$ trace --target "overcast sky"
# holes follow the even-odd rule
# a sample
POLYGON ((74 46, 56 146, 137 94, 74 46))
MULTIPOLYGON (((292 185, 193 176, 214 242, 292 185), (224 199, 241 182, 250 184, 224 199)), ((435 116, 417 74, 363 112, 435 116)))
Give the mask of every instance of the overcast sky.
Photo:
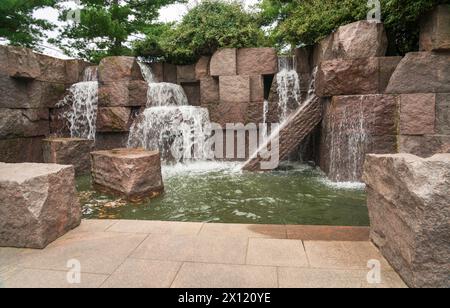
MULTIPOLYGON (((186 14, 190 7, 195 6, 196 3, 202 0, 189 0, 189 4, 180 4, 170 5, 161 9, 159 21, 169 22, 178 21, 186 14)), ((63 25, 58 20, 58 10, 49 8, 45 8, 36 11, 34 15, 39 18, 46 19, 54 23, 59 25, 63 25)), ((58 48, 47 43, 43 44, 49 48, 44 49, 44 53, 57 57, 65 58, 65 56, 60 52, 58 48)), ((254 5, 260 1, 258 0, 239 0, 245 4, 246 8, 250 8, 254 5)), ((47 33, 49 37, 53 37, 57 35, 58 31, 52 31, 47 33)), ((65 3, 68 7, 72 7, 75 5, 72 0, 65 3)))

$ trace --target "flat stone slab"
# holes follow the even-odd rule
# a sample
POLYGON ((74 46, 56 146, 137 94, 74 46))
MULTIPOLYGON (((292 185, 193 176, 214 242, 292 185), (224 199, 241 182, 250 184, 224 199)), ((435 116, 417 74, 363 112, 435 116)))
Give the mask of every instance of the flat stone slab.
MULTIPOLYGON (((0 248, 0 283, 5 287, 100 287, 104 288, 125 287, 178 287, 182 288, 225 287, 229 288, 339 287, 374 288, 405 287, 404 283, 370 242, 308 241, 258 237, 271 233, 286 229, 285 225, 252 225, 149 221, 105 220, 85 220, 80 226, 52 244, 42 251, 23 249, 0 248), (74 258, 81 262, 81 284, 71 284, 67 282, 67 261, 74 258), (371 285, 367 280, 369 258, 379 260, 381 267, 381 282, 371 285)), ((337 227, 330 227, 330 234, 337 227)))
POLYGON ((91 152, 92 172, 92 178, 94 187, 102 191, 115 194, 122 195, 132 202, 155 197, 161 194, 164 190, 164 186, 162 178, 160 155, 158 151, 147 151, 143 149, 113 149, 115 150, 91 152))
POLYGON ((89 174, 91 168, 90 161, 90 153, 94 147, 94 141, 92 140, 77 138, 49 138, 43 140, 43 155, 45 163, 49 163, 67 165, 73 165, 77 175, 89 174))
POLYGON ((32 248, 43 248, 53 241, 79 225, 81 221, 81 209, 76 192, 74 170, 72 166, 49 164, 33 164, 29 163, 19 164, 10 164, 0 163, 0 246, 32 248))

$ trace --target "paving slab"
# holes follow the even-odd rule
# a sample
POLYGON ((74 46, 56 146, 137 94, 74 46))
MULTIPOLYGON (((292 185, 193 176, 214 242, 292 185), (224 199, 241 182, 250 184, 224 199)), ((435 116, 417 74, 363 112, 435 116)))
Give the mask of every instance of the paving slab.
POLYGON ((147 260, 127 259, 107 280, 102 286, 102 288, 169 288, 174 280, 182 264, 178 262, 156 261, 147 260))
POLYGON ((138 246, 146 237, 146 235, 140 234, 123 234, 117 233, 95 232, 83 233, 80 232, 70 233, 53 243, 43 250, 37 250, 23 258, 20 263, 20 267, 38 269, 60 270, 64 271, 68 269, 67 262, 74 259, 80 262, 82 272, 102 274, 111 274, 138 246))
POLYGON ((316 226, 294 225, 286 225, 287 234, 287 238, 291 239, 295 239, 307 241, 369 241, 370 228, 366 227, 358 227, 336 226, 316 226))
POLYGON ((9 288, 98 288, 105 281, 108 276, 98 274, 82 273, 80 283, 72 284, 67 281, 67 272, 65 271, 44 270, 36 269, 24 269, 4 282, 4 287, 9 288))
POLYGON ((303 245, 302 241, 292 240, 267 239, 250 238, 247 256, 247 264, 273 266, 286 266, 307 267, 309 266, 307 257, 303 245))
POLYGON ((278 288, 277 277, 277 272, 275 267, 267 267, 247 265, 234 265, 214 264, 192 263, 184 263, 171 287, 177 288, 278 288))
POLYGON ((188 235, 184 236, 164 235, 150 235, 131 256, 131 258, 155 260, 204 262, 213 263, 236 264, 245 264, 246 253, 248 244, 248 239, 244 238, 228 237, 215 237, 202 235, 194 236, 188 235))
POLYGON ((336 242, 314 241, 305 241, 304 244, 305 248, 311 267, 316 268, 354 269, 366 269, 368 265, 368 260, 379 260, 383 269, 387 269, 391 267, 371 242, 336 242))
POLYGON ((283 225, 260 225, 238 224, 209 223, 205 223, 200 233, 201 234, 209 235, 214 236, 236 236, 262 238, 273 238, 286 239, 286 227, 283 225))
POLYGON ((113 225, 119 221, 115 220, 112 220, 107 219, 103 220, 83 220, 81 225, 79 227, 72 231, 73 232, 103 232, 105 231, 113 225))
POLYGON ((107 231, 111 232, 130 233, 160 234, 166 234, 189 235, 198 234, 204 223, 186 222, 176 222, 154 221, 121 220, 119 220, 111 227, 107 231))

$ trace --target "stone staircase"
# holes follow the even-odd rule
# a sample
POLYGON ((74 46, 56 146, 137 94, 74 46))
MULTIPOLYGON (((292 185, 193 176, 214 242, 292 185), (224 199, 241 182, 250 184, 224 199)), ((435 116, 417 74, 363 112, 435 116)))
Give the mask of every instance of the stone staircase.
POLYGON ((314 95, 313 95, 292 114, 285 122, 281 124, 278 130, 279 134, 272 134, 249 159, 243 166, 242 169, 246 171, 270 171, 270 169, 261 168, 261 163, 270 160, 269 158, 262 158, 260 154, 263 149, 267 149, 273 153, 272 146, 279 146, 279 161, 287 158, 289 154, 293 152, 304 139, 315 129, 322 119, 322 106, 320 98, 314 95), (277 137, 279 140, 278 144, 276 141, 277 137), (275 141, 275 144, 271 144, 275 141))

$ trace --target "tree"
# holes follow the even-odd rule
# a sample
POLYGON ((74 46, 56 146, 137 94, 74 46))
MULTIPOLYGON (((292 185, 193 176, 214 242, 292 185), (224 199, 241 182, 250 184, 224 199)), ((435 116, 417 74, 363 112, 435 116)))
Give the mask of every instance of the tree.
MULTIPOLYGON (((262 25, 274 25, 270 35, 271 39, 279 45, 289 44, 296 46, 303 44, 311 45, 328 35, 342 25, 356 21, 366 19, 369 9, 365 0, 262 0, 260 6, 261 10, 260 19, 262 25)), ((388 34, 391 54, 401 54, 418 49, 419 18, 437 4, 450 3, 450 0, 380 0, 381 8, 381 15, 388 34)))
POLYGON ((194 63, 200 56, 213 54, 217 49, 223 48, 259 47, 266 44, 264 32, 260 29, 256 14, 246 12, 241 4, 237 2, 228 2, 217 0, 205 0, 188 12, 183 18, 181 22, 172 26, 167 29, 155 40, 155 36, 148 36, 145 41, 136 44, 136 50, 138 55, 149 56, 162 56, 168 61, 177 64, 187 64, 194 63), (158 54, 152 54, 146 46, 160 53, 158 54))
POLYGON ((44 31, 53 29, 54 25, 45 20, 40 19, 33 17, 33 12, 37 9, 55 5, 55 0, 0 0, 0 38, 8 40, 9 44, 39 49, 37 45, 46 37, 44 31))
MULTIPOLYGON (((132 55, 130 40, 140 34, 158 17, 160 8, 166 5, 178 2, 183 2, 183 0, 79 0, 80 4, 79 22, 69 22, 68 26, 62 29, 60 38, 54 42, 69 55, 89 60, 93 62, 99 62, 104 56, 109 56, 132 55)), ((59 19, 66 20, 69 10, 63 9, 59 19)))

